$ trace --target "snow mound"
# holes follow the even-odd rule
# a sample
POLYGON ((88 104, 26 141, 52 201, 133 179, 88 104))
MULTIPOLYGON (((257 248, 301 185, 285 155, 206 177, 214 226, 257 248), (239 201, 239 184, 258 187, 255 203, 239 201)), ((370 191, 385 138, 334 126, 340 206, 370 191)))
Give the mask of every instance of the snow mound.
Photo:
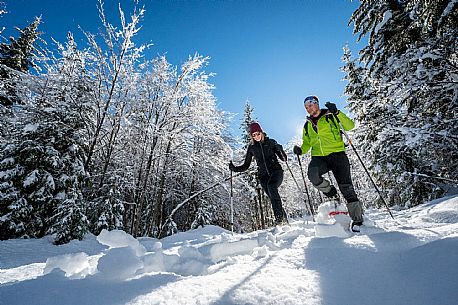
POLYGON ((83 278, 89 275, 95 275, 99 278, 110 281, 123 281, 137 278, 145 274, 162 273, 171 273, 183 276, 196 276, 209 274, 216 263, 230 263, 233 257, 245 255, 261 258, 267 256, 270 250, 277 250, 287 246, 287 242, 294 239, 304 233, 303 228, 292 230, 289 226, 278 228, 273 232, 265 231, 259 234, 247 235, 233 235, 222 229, 214 226, 205 227, 171 236, 159 241, 153 238, 142 238, 141 242, 123 231, 117 230, 108 231, 104 230, 95 238, 99 243, 109 247, 100 255, 91 257, 84 253, 71 254, 49 258, 44 271, 48 273, 56 269, 62 270, 68 278, 83 278))
POLYGON ((201 248, 201 251, 206 254, 213 262, 218 262, 225 259, 229 256, 242 255, 247 255, 252 253, 253 249, 259 245, 257 240, 249 239, 243 239, 238 241, 227 243, 219 243, 207 246, 201 248))
POLYGON ((99 259, 98 263, 97 268, 99 272, 98 276, 100 276, 108 280, 123 280, 128 279, 137 274, 135 273, 143 267, 143 263, 141 259, 137 256, 135 250, 131 247, 121 247, 119 248, 113 248, 108 250, 106 254, 99 259))
POLYGON ((162 250, 155 251, 157 252, 148 253, 142 258, 144 267, 141 271, 142 273, 161 272, 165 272, 174 268, 172 267, 179 263, 180 258, 178 255, 170 254, 172 255, 164 254, 162 250))
POLYGON ((436 205, 428 211, 428 217, 432 222, 443 223, 450 223, 450 224, 458 222, 458 196, 441 202, 436 205))
POLYGON ((325 202, 320 205, 316 217, 317 224, 315 226, 315 236, 323 238, 324 237, 338 237, 345 238, 351 235, 348 230, 350 223, 351 219, 347 214, 347 209, 345 205, 341 204, 337 204, 329 201, 330 202, 325 202))
POLYGON ((92 268, 89 262, 89 256, 85 253, 81 252, 79 253, 62 255, 48 258, 43 272, 45 274, 51 273, 54 269, 59 269, 65 272, 65 276, 71 278, 83 278, 89 274, 94 273, 94 268, 92 268))
POLYGON ((338 237, 345 238, 350 236, 350 234, 347 229, 346 231, 340 224, 316 224, 315 227, 315 236, 318 237, 322 238, 331 237, 338 237))
POLYGON ((97 241, 102 244, 111 247, 109 248, 114 248, 129 247, 135 250, 136 255, 144 255, 146 251, 145 247, 141 245, 137 239, 123 231, 117 230, 108 231, 104 229, 97 237, 97 241))

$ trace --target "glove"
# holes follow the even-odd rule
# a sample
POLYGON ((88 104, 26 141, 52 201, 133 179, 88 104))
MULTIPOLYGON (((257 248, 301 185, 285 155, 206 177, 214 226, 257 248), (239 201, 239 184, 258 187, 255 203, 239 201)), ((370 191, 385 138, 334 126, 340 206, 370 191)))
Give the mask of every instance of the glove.
POLYGON ((297 146, 294 146, 293 149, 293 153, 297 155, 301 155, 302 154, 302 150, 301 147, 297 146))
POLYGON ((327 102, 326 101, 325 105, 332 114, 337 114, 338 112, 338 110, 335 103, 327 102))
POLYGON ((280 159, 285 162, 287 161, 287 157, 286 153, 282 150, 281 149, 279 156, 280 159))
POLYGON ((235 167, 236 168, 234 164, 233 165, 232 161, 230 161, 229 166, 230 171, 235 171, 235 167))

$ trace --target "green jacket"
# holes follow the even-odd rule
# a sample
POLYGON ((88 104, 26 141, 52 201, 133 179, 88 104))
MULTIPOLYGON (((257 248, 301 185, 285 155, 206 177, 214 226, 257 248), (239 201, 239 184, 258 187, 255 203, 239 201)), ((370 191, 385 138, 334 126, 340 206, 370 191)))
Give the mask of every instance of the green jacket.
MULTIPOLYGON (((307 121, 304 125, 303 134, 303 142, 301 148, 302 154, 306 154, 312 148, 311 155, 314 156, 326 156, 332 153, 345 151, 345 148, 340 129, 339 123, 327 109, 321 109, 321 113, 316 125, 315 125, 310 117, 307 117, 307 121)), ((345 131, 350 130, 354 128, 354 122, 343 113, 344 112, 339 111, 337 116, 345 131)))

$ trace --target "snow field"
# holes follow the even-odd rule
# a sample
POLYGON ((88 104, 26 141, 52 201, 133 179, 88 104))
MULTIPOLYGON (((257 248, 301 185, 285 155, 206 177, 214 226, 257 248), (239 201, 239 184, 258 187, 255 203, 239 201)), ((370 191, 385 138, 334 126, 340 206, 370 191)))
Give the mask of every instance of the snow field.
POLYGON ((367 223, 373 222, 374 226, 368 226, 365 234, 353 234, 343 237, 338 235, 342 227, 337 223, 316 223, 303 219, 291 220, 290 225, 244 234, 234 234, 215 226, 208 226, 162 239, 142 238, 136 239, 122 231, 103 232, 98 236, 88 236, 82 241, 76 241, 60 246, 53 246, 49 238, 37 240, 9 240, 0 242, 0 305, 115 304, 225 304, 317 304, 336 305, 357 303, 362 304, 453 305, 458 297, 458 196, 428 203, 410 210, 394 211, 395 219, 391 219, 385 210, 366 210, 367 223), (321 225, 327 225, 327 232, 321 231, 321 225), (318 227, 321 237, 315 236, 318 227))

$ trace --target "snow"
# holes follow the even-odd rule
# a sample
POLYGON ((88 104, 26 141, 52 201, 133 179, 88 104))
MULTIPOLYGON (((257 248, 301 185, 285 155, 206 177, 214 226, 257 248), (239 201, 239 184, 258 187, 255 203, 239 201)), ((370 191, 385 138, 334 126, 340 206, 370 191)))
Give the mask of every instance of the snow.
POLYGON ((25 187, 28 187, 32 185, 33 184, 38 181, 38 174, 39 176, 38 170, 33 170, 25 179, 23 183, 24 188, 25 187))
POLYGON ((456 5, 458 1, 458 0, 451 0, 446 7, 441 15, 440 20, 439 18, 438 24, 441 24, 444 18, 450 14, 453 10, 453 9, 456 5))
POLYGON ((342 204, 338 204, 331 202, 325 202, 319 206, 316 218, 315 233, 315 237, 331 237, 333 236, 345 238, 350 236, 351 234, 348 229, 351 223, 351 219, 348 215, 346 207, 342 204), (330 218, 331 213, 336 213, 331 217, 330 218))
POLYGON ((39 124, 27 124, 24 128, 24 132, 36 132, 39 126, 39 124))
POLYGON ((388 10, 384 12, 382 21, 379 23, 377 25, 374 30, 374 32, 375 34, 379 32, 380 29, 384 27, 387 22, 392 18, 392 12, 388 10))
POLYGON ((122 231, 102 231, 99 236, 88 235, 84 240, 58 246, 53 245, 50 237, 32 240, 19 239, 0 242, 0 305, 107 304, 324 304, 331 305, 354 304, 455 305, 458 298, 458 196, 430 202, 408 210, 393 211, 394 219, 384 210, 367 209, 362 234, 351 234, 343 229, 348 223, 346 216, 336 222, 325 215, 333 205, 323 204, 320 208, 315 223, 307 219, 290 220, 290 225, 244 234, 232 233, 216 226, 209 226, 178 234, 159 240, 151 238, 135 238, 122 231))

